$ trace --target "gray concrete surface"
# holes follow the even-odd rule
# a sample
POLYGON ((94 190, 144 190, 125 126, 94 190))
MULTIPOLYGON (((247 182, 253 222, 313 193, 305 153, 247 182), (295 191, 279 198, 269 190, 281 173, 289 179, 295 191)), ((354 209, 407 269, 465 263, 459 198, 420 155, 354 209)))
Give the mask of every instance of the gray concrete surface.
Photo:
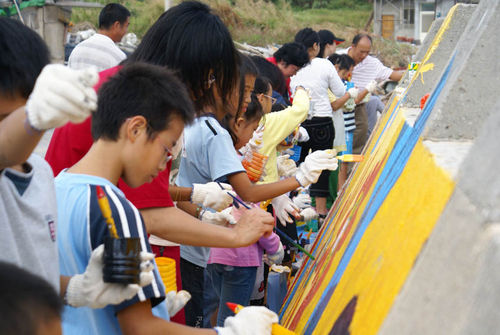
POLYGON ((435 106, 425 130, 424 137, 432 140, 447 139, 473 139, 478 136, 480 127, 489 114, 494 111, 493 106, 496 102, 498 92, 500 85, 500 0, 482 0, 471 17, 465 30, 457 44, 455 52, 455 58, 449 78, 435 106))
MULTIPOLYGON (((420 76, 416 79, 408 90, 406 98, 405 105, 409 107, 418 107, 421 99, 425 94, 430 93, 437 83, 450 59, 450 58, 474 11, 477 6, 473 5, 459 4, 446 31, 444 33, 438 46, 427 62, 427 64, 434 63, 434 69, 423 73, 423 78, 424 82, 422 82, 420 76)), ((426 52, 420 52, 420 62, 426 52)))
MULTIPOLYGON (((419 256, 403 288, 394 303, 380 330, 381 334, 497 334, 500 329, 500 291, 499 253, 500 233, 498 226, 500 219, 500 175, 495 172, 500 164, 500 155, 495 154, 498 150, 498 132, 500 128, 500 113, 491 113, 488 119, 483 121, 483 126, 468 155, 461 166, 458 174, 456 188, 434 230, 419 256)), ((500 110, 500 99, 491 111, 500 110)))
POLYGON ((379 331, 380 334, 500 334, 500 185, 498 139, 500 128, 500 100, 497 94, 500 84, 499 68, 500 42, 500 0, 482 0, 470 18, 454 49, 439 51, 442 57, 449 58, 437 60, 444 66, 455 57, 448 81, 437 101, 426 127, 423 138, 432 152, 445 152, 447 163, 436 159, 436 163, 449 170, 448 162, 453 164, 453 154, 446 153, 446 144, 452 143, 468 150, 466 157, 454 165, 459 171, 452 173, 457 184, 454 192, 428 240, 418 257, 412 270, 379 331))

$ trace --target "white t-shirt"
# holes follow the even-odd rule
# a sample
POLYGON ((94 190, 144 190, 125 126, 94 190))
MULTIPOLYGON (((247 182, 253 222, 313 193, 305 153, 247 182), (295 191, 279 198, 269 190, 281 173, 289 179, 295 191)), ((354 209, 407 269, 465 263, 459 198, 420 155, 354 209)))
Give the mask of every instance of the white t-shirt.
POLYGON ((101 71, 113 67, 117 65, 126 58, 126 54, 118 48, 111 38, 101 34, 96 34, 77 45, 70 55, 68 62, 68 66, 73 69, 82 69, 90 67, 94 67, 99 71, 101 71))
POLYGON ((311 98, 308 118, 317 117, 332 117, 333 113, 328 94, 328 88, 332 91, 335 96, 342 97, 345 93, 345 88, 333 65, 329 60, 321 58, 314 58, 307 66, 298 71, 296 75, 292 77, 290 87, 294 93, 296 86, 302 86, 305 88, 310 90, 311 98))

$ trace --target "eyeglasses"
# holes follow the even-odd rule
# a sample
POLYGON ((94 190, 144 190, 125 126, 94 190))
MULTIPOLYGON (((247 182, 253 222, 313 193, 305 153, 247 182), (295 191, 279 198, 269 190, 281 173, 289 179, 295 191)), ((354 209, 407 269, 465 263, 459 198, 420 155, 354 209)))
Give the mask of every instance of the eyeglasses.
POLYGON ((164 162, 167 163, 172 160, 173 156, 169 148, 161 143, 161 141, 159 141, 160 145, 163 147, 165 158, 164 157, 164 162))
POLYGON ((277 101, 277 99, 271 96, 264 94, 263 95, 263 96, 268 98, 271 99, 272 104, 275 104, 277 101))

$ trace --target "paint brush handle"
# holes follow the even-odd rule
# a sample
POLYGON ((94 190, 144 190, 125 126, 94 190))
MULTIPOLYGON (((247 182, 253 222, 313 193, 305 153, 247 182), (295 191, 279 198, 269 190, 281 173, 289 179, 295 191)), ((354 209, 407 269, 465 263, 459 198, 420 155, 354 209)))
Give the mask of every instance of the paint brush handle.
POLYGON ((106 221, 110 235, 117 240, 119 237, 117 233, 116 226, 114 220, 112 216, 112 211, 107 197, 104 191, 101 186, 96 186, 96 187, 98 202, 101 212, 106 221))

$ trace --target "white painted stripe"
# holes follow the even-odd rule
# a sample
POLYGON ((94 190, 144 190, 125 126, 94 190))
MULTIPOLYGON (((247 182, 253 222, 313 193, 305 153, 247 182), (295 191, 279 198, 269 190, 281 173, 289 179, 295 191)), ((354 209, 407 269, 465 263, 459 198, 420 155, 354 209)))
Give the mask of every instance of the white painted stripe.
POLYGON ((120 201, 117 196, 109 185, 105 185, 106 193, 107 193, 109 197, 116 207, 118 211, 119 216, 124 237, 131 237, 127 219, 125 211, 120 201))

